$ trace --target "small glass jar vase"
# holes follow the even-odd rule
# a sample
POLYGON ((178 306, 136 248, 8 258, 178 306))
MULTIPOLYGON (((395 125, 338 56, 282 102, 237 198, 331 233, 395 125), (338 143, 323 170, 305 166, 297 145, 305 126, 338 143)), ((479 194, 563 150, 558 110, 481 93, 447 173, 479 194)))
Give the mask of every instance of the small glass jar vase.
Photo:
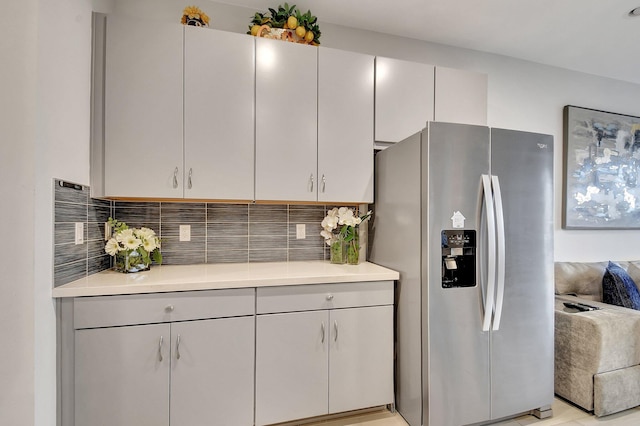
POLYGON ((346 251, 345 242, 342 237, 338 236, 330 245, 330 263, 335 264, 344 264, 346 261, 346 251))
POLYGON ((346 242, 346 254, 347 264, 354 265, 359 264, 359 254, 360 250, 359 239, 359 233, 357 227, 354 232, 353 237, 350 241, 346 242))
POLYGON ((136 250, 127 250, 116 253, 114 264, 114 270, 119 272, 128 273, 132 273, 150 270, 150 259, 144 256, 136 250))

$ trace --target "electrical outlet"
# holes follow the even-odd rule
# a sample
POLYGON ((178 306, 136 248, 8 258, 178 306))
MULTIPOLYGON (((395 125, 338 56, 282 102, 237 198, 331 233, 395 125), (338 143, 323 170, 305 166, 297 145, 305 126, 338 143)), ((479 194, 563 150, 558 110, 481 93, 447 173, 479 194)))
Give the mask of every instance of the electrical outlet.
POLYGON ((75 225, 75 245, 79 245, 84 243, 84 223, 80 222, 76 222, 75 225))
POLYGON ((111 224, 110 226, 109 222, 105 222, 104 225, 104 240, 107 241, 111 238, 112 234, 111 224))
POLYGON ((190 241, 191 239, 191 229, 190 225, 180 225, 179 228, 179 241, 190 241))
POLYGON ((306 237, 306 225, 304 224, 296 224, 296 239, 305 239, 306 237))

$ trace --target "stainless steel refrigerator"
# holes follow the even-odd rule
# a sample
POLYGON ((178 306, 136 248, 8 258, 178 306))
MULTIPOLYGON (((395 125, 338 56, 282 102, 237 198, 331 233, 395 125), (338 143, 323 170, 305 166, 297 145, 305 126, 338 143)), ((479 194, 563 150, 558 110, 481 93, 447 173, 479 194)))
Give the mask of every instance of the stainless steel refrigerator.
POLYGON ((370 261, 400 271, 396 297, 396 408, 411 426, 440 426, 488 423, 531 411, 542 417, 550 416, 553 393, 553 137, 547 135, 469 125, 429 122, 425 130, 376 154, 375 206, 370 261))

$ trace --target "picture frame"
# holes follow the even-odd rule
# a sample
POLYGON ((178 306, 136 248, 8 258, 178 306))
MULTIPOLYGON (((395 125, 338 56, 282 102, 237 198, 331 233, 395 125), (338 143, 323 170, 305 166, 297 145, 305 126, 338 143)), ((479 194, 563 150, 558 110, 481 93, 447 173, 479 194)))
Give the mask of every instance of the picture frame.
POLYGON ((563 110, 564 138, 563 214, 562 229, 640 229, 640 117, 568 105, 563 110))

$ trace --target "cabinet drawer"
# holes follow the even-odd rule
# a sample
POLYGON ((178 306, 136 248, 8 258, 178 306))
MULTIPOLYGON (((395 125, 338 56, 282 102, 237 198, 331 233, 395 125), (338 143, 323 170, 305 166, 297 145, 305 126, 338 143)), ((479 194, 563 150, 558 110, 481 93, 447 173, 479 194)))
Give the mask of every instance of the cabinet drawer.
POLYGON ((74 302, 74 329, 167 322, 249 315, 255 314, 255 291, 252 287, 245 289, 232 289, 129 295, 83 297, 76 298, 74 302))
POLYGON ((370 282, 324 284, 266 287, 257 289, 257 314, 327 309, 383 305, 392 305, 394 300, 393 291, 393 281, 376 281, 370 282))

